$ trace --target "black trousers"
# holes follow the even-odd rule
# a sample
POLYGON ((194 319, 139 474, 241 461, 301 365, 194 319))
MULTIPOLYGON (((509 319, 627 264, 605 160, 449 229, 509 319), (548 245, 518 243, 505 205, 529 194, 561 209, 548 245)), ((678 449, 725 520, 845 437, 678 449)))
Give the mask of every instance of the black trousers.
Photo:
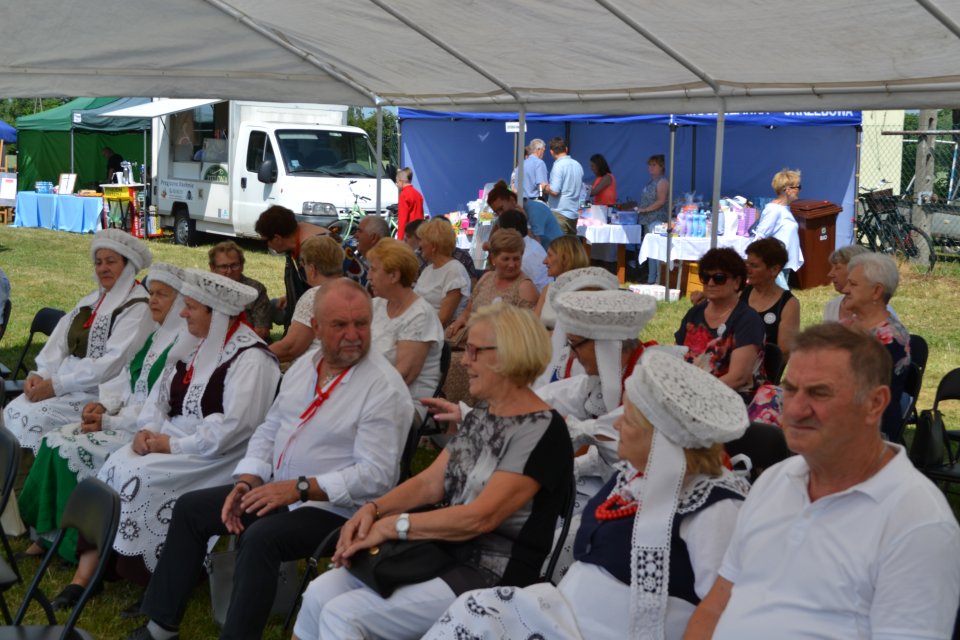
MULTIPOLYGON (((303 507, 292 510, 278 510, 264 516, 247 515, 243 517, 244 531, 238 542, 234 584, 226 623, 221 631, 220 639, 260 639, 267 622, 276 591, 281 562, 305 558, 310 555, 329 532, 345 523, 345 519, 333 513, 313 507, 303 507)), ((187 493, 177 501, 162 553, 144 597, 142 612, 163 625, 176 628, 182 620, 191 591, 200 578, 208 541, 211 536, 228 534, 220 516, 224 501, 233 487, 227 485, 187 493)))

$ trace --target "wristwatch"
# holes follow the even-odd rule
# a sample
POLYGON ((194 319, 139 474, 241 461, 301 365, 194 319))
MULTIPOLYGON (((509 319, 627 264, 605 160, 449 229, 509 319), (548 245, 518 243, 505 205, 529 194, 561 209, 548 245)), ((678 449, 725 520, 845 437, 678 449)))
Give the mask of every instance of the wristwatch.
POLYGON ((401 513, 398 518, 395 525, 395 528, 399 539, 403 541, 407 540, 409 531, 410 530, 409 513, 401 513))
POLYGON ((300 494, 300 498, 301 502, 305 502, 309 501, 309 494, 310 484, 305 476, 300 476, 297 481, 296 487, 300 494))

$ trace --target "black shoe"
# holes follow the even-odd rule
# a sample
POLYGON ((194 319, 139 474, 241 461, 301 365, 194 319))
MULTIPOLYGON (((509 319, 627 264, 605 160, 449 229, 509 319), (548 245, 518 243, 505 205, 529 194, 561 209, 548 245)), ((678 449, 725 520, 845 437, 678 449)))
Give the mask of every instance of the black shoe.
MULTIPOLYGON (((126 638, 126 640, 155 640, 148 628, 146 624, 132 631, 126 638)), ((170 640, 179 640, 179 634, 173 636, 170 640)))
POLYGON ((143 602, 143 595, 134 602, 129 605, 119 613, 121 619, 132 619, 146 616, 146 614, 142 613, 141 609, 143 602))
POLYGON ((85 589, 83 586, 71 583, 66 586, 51 602, 52 610, 72 609, 79 600, 85 589))

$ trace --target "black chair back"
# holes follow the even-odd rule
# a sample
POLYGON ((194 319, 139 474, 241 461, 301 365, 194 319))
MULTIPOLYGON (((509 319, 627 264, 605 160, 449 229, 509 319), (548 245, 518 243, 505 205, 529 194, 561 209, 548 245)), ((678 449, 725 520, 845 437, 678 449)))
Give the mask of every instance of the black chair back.
POLYGON ((780 384, 782 374, 785 365, 782 351, 777 344, 768 342, 764 344, 763 351, 763 362, 768 381, 774 384, 780 384))
POLYGON ((915 334, 910 334, 909 339, 911 361, 919 368, 921 377, 925 371, 929 353, 929 348, 927 343, 923 337, 915 334))
MULTIPOLYGON (((20 464, 21 448, 19 440, 8 430, 0 424, 0 514, 4 511, 12 494, 20 464)), ((6 535, 0 526, 0 540, 2 544, 10 566, 19 579, 20 575, 13 553, 6 535)))
POLYGON ((449 343, 444 340, 442 348, 440 364, 440 379, 433 397, 439 397, 445 384, 452 360, 452 351, 449 343))
POLYGON ((412 423, 408 432, 403 451, 401 455, 399 483, 403 482, 412 476, 412 463, 419 444, 421 420, 418 413, 415 411, 412 423))
POLYGON ((16 627, 21 625, 32 600, 37 600, 45 610, 50 626, 55 626, 56 620, 48 600, 39 589, 39 584, 65 536, 65 528, 76 528, 82 537, 97 548, 98 562, 92 578, 84 590, 64 625, 56 628, 61 629, 60 640, 66 640, 75 637, 74 627, 92 593, 102 579, 106 569, 119 523, 120 511, 120 497, 113 489, 97 478, 87 478, 79 483, 69 498, 61 517, 61 527, 51 546, 45 555, 27 591, 13 623, 16 627))
MULTIPOLYGON (((554 582, 554 574, 567 538, 569 534, 576 502, 577 488, 575 476, 571 476, 570 482, 565 499, 564 510, 562 516, 562 521, 559 534, 556 538, 553 549, 551 551, 548 562, 542 576, 545 580, 554 582)), ((553 583, 556 584, 559 580, 553 583)))
POLYGON ((9 320, 11 315, 12 309, 12 301, 8 298, 5 303, 2 312, 2 326, 0 326, 0 340, 3 337, 9 324, 9 320))
POLYGON ((955 368, 946 374, 939 383, 936 391, 933 409, 938 410, 940 401, 945 400, 960 400, 960 368, 955 368))
POLYGON ((763 471, 794 454, 787 446, 783 432, 779 427, 759 422, 753 422, 748 427, 743 436, 725 444, 725 449, 730 457, 740 454, 746 455, 751 461, 750 479, 752 483, 763 471))
POLYGON ((40 333, 48 337, 52 334, 57 324, 66 313, 62 310, 46 307, 38 310, 32 321, 28 339, 21 352, 16 366, 12 371, 8 379, 4 379, 4 402, 11 400, 23 392, 23 380, 29 372, 29 368, 26 362, 26 358, 36 334, 40 333))

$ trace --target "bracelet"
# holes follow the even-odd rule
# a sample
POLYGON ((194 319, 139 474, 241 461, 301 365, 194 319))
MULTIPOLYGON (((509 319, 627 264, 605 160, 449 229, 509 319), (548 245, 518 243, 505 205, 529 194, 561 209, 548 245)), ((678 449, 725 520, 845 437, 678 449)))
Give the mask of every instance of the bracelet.
POLYGON ((371 500, 366 503, 366 504, 374 506, 375 512, 375 520, 379 520, 381 517, 381 513, 379 507, 376 502, 371 500))
POLYGON ((236 487, 237 485, 242 484, 246 485, 248 488, 248 490, 253 490, 253 487, 251 483, 245 480, 240 479, 236 481, 234 486, 236 487))

